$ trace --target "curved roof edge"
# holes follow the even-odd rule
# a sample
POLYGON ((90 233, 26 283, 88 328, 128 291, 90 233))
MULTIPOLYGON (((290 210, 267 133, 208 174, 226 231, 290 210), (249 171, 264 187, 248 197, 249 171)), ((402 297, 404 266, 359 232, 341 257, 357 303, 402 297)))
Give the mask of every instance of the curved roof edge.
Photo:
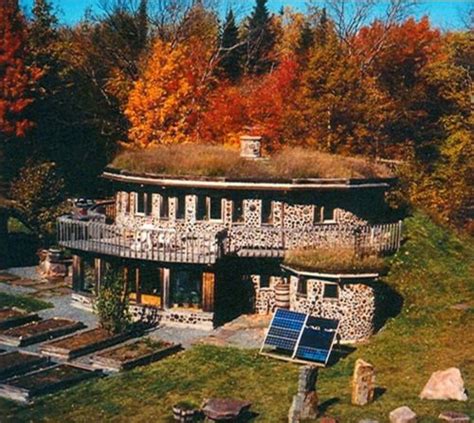
POLYGON ((112 168, 106 168, 101 177, 118 182, 156 186, 162 186, 178 188, 190 187, 208 189, 231 189, 244 190, 248 189, 257 190, 282 190, 286 191, 319 189, 324 190, 339 189, 343 190, 352 189, 364 189, 371 188, 388 189, 395 182, 397 178, 324 178, 318 179, 314 178, 300 179, 283 179, 279 181, 247 179, 232 179, 224 177, 184 176, 180 177, 168 175, 160 175, 144 173, 140 174, 112 168))
POLYGON ((325 278, 328 279, 372 279, 377 278, 381 275, 378 273, 367 273, 345 274, 325 273, 299 270, 294 268, 283 264, 279 266, 285 270, 289 272, 304 276, 325 278))

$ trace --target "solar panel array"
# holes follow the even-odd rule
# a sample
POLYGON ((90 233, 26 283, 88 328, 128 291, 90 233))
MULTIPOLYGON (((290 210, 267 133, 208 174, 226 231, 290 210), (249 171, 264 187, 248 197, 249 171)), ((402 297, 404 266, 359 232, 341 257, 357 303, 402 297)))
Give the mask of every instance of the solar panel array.
POLYGON ((262 351, 270 349, 274 353, 301 360, 310 361, 326 364, 330 355, 339 324, 337 320, 326 319, 305 314, 278 308, 275 313, 267 333, 264 343, 262 347, 262 351))

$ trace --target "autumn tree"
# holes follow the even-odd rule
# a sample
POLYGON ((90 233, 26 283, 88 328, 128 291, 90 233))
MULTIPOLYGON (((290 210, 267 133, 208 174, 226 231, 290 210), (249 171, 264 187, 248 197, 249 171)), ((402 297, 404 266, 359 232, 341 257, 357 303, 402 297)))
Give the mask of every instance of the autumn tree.
POLYGON ((247 34, 246 39, 246 67, 248 72, 252 74, 260 74, 269 71, 274 63, 271 54, 275 44, 275 35, 272 26, 272 18, 269 12, 266 4, 268 0, 256 0, 255 6, 248 20, 246 27, 247 34))
POLYGON ((203 44, 198 41, 193 43, 173 45, 157 39, 154 44, 149 59, 142 76, 135 84, 130 94, 129 99, 125 112, 131 124, 129 135, 130 140, 137 145, 144 147, 154 143, 162 144, 183 142, 189 140, 198 119, 209 83, 207 77, 210 52, 205 50, 203 44))
POLYGON ((0 132, 5 137, 24 137, 26 133, 33 125, 26 115, 26 111, 32 102, 31 91, 35 81, 40 75, 36 68, 28 66, 26 62, 26 32, 24 18, 20 13, 17 0, 5 0, 0 3, 0 132))

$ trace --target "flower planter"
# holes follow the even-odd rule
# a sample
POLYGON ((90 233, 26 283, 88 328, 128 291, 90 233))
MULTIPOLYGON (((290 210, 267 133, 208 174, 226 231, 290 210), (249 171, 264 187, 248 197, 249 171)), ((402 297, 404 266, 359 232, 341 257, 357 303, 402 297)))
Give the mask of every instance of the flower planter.
POLYGON ((51 393, 74 385, 84 380, 101 376, 102 372, 93 369, 93 371, 76 366, 63 364, 25 374, 25 375, 8 379, 0 384, 0 396, 8 399, 25 403, 30 402, 34 397, 51 393))
POLYGON ((4 308, 0 310, 0 330, 3 330, 18 326, 35 321, 40 320, 39 316, 35 313, 31 313, 29 314, 19 309, 15 308, 4 308))
POLYGON ((65 360, 69 360, 81 356, 118 344, 135 336, 134 332, 126 332, 114 335, 102 328, 88 330, 62 339, 43 344, 40 349, 41 353, 53 357, 65 360))
POLYGON ((53 318, 37 322, 29 323, 25 325, 11 328, 0 332, 0 343, 13 346, 24 346, 33 344, 65 335, 76 331, 85 327, 84 323, 66 319, 53 318))
POLYGON ((49 359, 36 354, 16 351, 0 354, 0 380, 26 373, 38 368, 43 367, 49 362, 49 359))
POLYGON ((177 352, 181 349, 181 345, 158 341, 159 342, 148 342, 145 340, 139 340, 132 343, 120 346, 98 353, 92 359, 93 366, 104 370, 117 371, 127 370, 135 367, 152 363, 177 352))

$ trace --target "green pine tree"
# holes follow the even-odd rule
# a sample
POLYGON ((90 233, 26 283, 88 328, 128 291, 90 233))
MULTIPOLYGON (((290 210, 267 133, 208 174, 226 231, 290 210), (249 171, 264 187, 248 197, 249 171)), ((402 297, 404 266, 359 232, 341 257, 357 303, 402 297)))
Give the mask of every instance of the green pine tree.
POLYGON ((234 81, 240 77, 242 73, 242 48, 240 44, 240 40, 238 27, 237 27, 232 9, 230 9, 227 15, 223 26, 221 30, 221 43, 220 63, 219 70, 224 76, 234 81))
POLYGON ((272 19, 266 6, 267 0, 256 0, 256 4, 252 13, 248 20, 247 29, 248 33, 247 38, 247 69, 249 73, 257 74, 261 74, 270 70, 274 63, 271 57, 271 53, 275 44, 275 35, 272 26, 272 19))

